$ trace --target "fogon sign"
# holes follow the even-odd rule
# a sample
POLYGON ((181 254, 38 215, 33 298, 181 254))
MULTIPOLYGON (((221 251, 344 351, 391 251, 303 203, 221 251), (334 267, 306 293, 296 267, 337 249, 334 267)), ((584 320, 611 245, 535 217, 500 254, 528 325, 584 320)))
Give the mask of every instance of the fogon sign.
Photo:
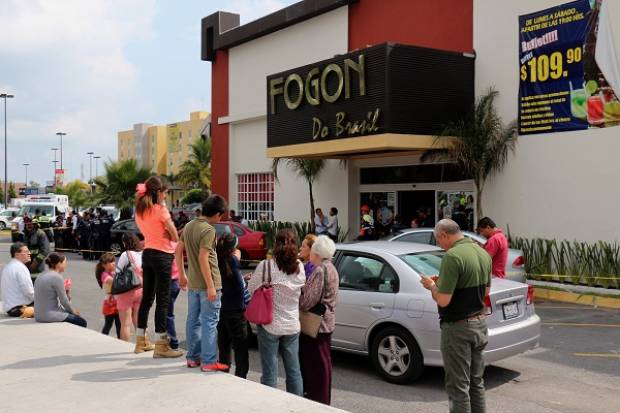
POLYGON ((469 91, 474 85, 468 80, 473 78, 473 59, 466 59, 460 54, 393 44, 383 44, 273 75, 267 77, 268 148, 386 133, 422 133, 436 131, 439 123, 443 123, 446 113, 454 114, 470 104, 469 91), (459 89, 458 98, 451 112, 439 112, 439 107, 430 100, 435 94, 448 92, 455 87, 459 89), (454 64, 464 67, 463 77, 451 75, 442 77, 442 66, 454 72, 454 64), (416 58, 424 58, 424 64, 416 68, 416 58))

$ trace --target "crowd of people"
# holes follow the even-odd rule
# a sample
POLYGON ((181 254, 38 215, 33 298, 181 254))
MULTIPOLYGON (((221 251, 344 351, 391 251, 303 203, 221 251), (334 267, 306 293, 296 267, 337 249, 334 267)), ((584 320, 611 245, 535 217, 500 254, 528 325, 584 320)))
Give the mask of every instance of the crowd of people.
MULTIPOLYGON (((257 326, 257 333, 263 384, 275 387, 278 373, 278 355, 282 357, 286 374, 286 388, 288 392, 327 404, 331 404, 331 335, 334 329, 339 276, 331 261, 336 248, 330 236, 310 234, 300 245, 294 230, 282 230, 277 234, 272 256, 258 264, 253 274, 242 276, 237 237, 229 232, 217 237, 214 225, 230 213, 222 196, 212 195, 203 204, 198 216, 184 223, 182 231, 178 231, 165 204, 167 189, 165 181, 155 176, 138 185, 136 193, 136 223, 144 238, 143 244, 134 234, 123 235, 124 252, 118 259, 110 253, 100 254, 95 270, 95 279, 102 292, 103 333, 107 335, 115 327, 118 339, 130 341, 135 329, 135 353, 153 352, 153 358, 175 358, 185 356, 187 368, 199 368, 204 372, 228 372, 234 359, 236 377, 246 378, 249 370, 247 307, 257 291, 268 285, 273 291, 271 322, 257 326), (186 326, 187 351, 180 350, 175 327, 174 303, 181 290, 187 291, 188 303, 186 326), (317 335, 309 336, 302 333, 302 313, 311 311, 319 305, 324 309, 317 335), (116 290, 129 269, 140 280, 139 285, 122 292, 116 290), (150 310, 155 305, 154 342, 147 331, 150 310)), ((5 313, 15 317, 34 318, 38 323, 65 322, 84 327, 88 324, 71 300, 70 283, 62 277, 69 263, 66 256, 49 250, 49 240, 46 247, 33 252, 25 242, 11 245, 11 261, 3 268, 1 290, 5 313), (33 279, 27 266, 37 257, 43 257, 47 269, 33 279)), ((32 237, 36 235, 35 223, 30 221, 32 237)), ((334 207, 329 215, 336 217, 338 212, 334 207)), ((326 232, 335 235, 327 222, 326 232)))
MULTIPOLYGON (((143 245, 135 235, 125 233, 123 240, 125 250, 118 260, 110 253, 101 254, 94 275, 104 294, 101 311, 105 319, 103 333, 108 334, 114 325, 118 339, 129 341, 135 328, 135 353, 153 352, 153 358, 185 358, 187 368, 199 368, 204 372, 229 372, 234 353, 235 375, 246 379, 249 369, 247 317, 255 297, 262 297, 265 289, 270 290, 269 322, 257 322, 257 335, 263 384, 276 388, 279 355, 283 362, 288 392, 330 405, 332 380, 331 339, 335 326, 339 276, 332 260, 336 250, 333 225, 337 228, 337 208, 331 208, 329 220, 317 208, 315 225, 317 234, 310 234, 300 241, 292 229, 283 229, 277 234, 272 255, 258 264, 254 273, 244 277, 240 270, 240 255, 235 234, 225 233, 218 238, 214 226, 229 213, 225 198, 213 194, 203 204, 197 217, 185 223, 180 235, 165 204, 167 193, 166 182, 155 175, 136 188, 136 223, 144 237, 143 245), (187 291, 188 303, 186 326, 187 352, 180 349, 176 331, 174 305, 181 290, 187 291), (155 339, 153 345, 147 330, 150 310, 155 306, 155 339), (320 323, 314 333, 308 333, 307 314, 320 314, 320 323), (131 288, 119 290, 120 281, 126 274, 139 280, 131 288)), ((483 248, 462 234, 458 223, 450 219, 439 220, 433 231, 438 244, 447 251, 438 276, 428 278, 422 273, 421 282, 438 304, 441 329, 441 350, 444 362, 446 388, 451 406, 457 411, 484 411, 483 351, 488 341, 483 307, 491 285, 491 274, 504 278, 508 247, 506 237, 489 217, 478 222, 478 232, 488 238, 483 248)), ((62 277, 68 265, 66 256, 50 251, 34 222, 30 221, 28 233, 37 242, 15 243, 10 247, 11 261, 3 268, 0 286, 5 313, 12 317, 34 318, 40 322, 65 322, 86 328, 87 323, 70 299, 70 283, 62 277), (33 280, 31 269, 45 264, 48 268, 33 280)))

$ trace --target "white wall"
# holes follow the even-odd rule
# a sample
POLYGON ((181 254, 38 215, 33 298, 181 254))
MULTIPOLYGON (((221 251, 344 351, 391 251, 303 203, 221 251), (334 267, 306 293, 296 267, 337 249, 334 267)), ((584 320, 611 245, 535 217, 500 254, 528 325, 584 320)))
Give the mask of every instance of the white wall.
POLYGON ((229 50, 229 116, 234 117, 249 115, 266 115, 266 76, 329 58, 337 54, 348 53, 348 7, 342 7, 338 9, 238 46, 229 50))
MULTIPOLYGON (((233 48, 229 52, 229 115, 225 121, 230 121, 230 150, 229 203, 237 208, 237 173, 270 172, 272 160, 266 157, 266 77, 272 74, 330 58, 337 54, 348 53, 348 7, 344 7, 233 48)), ((279 171, 279 181, 276 185, 274 211, 276 220, 302 221, 309 220, 310 212, 307 184, 284 166, 279 171)), ((332 206, 339 208, 339 222, 346 231, 348 216, 348 171, 340 166, 340 161, 330 160, 315 185, 314 192, 316 207, 322 207, 325 213, 332 206)))
MULTIPOLYGON (((502 227, 509 225, 512 233, 521 236, 554 238, 587 241, 620 239, 620 222, 617 218, 620 205, 620 170, 617 165, 620 152, 620 126, 606 129, 523 136, 519 138, 516 156, 510 160, 504 172, 488 181, 483 198, 484 213, 492 218, 502 227)), ((568 2, 555 0, 522 0, 516 1, 474 0, 474 46, 477 54, 476 65, 476 91, 479 96, 493 85, 501 92, 497 107, 505 122, 516 119, 519 83, 518 62, 518 16, 568 2)), ((615 27, 616 49, 620 44, 620 2, 607 0, 615 27)))

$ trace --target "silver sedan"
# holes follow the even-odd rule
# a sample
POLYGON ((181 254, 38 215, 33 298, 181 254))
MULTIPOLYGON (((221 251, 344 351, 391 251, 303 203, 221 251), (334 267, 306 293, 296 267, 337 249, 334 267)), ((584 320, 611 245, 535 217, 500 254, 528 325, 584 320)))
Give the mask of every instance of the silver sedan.
MULTIPOLYGON (((336 328, 332 338, 332 348, 344 351, 369 355, 377 371, 385 380, 395 383, 403 383, 420 378, 424 366, 443 366, 440 350, 440 331, 437 306, 430 294, 420 283, 420 273, 431 276, 438 274, 444 251, 434 246, 411 243, 378 241, 349 244, 339 244, 334 261, 340 275, 340 286, 336 311, 336 328)), ((493 278, 490 296, 486 302, 487 323, 489 331, 489 343, 485 351, 485 359, 488 364, 537 347, 540 335, 540 319, 534 311, 532 286, 505 279, 493 278)))
MULTIPOLYGON (((410 228, 401 230, 397 233, 384 239, 388 241, 411 242, 421 243, 431 245, 437 245, 434 237, 433 228, 410 228)), ((507 262, 505 270, 506 278, 514 281, 525 282, 526 278, 526 273, 524 267, 525 262, 522 251, 515 249, 509 249, 507 262)), ((464 235, 482 245, 486 244, 487 238, 473 232, 463 231, 464 235)))

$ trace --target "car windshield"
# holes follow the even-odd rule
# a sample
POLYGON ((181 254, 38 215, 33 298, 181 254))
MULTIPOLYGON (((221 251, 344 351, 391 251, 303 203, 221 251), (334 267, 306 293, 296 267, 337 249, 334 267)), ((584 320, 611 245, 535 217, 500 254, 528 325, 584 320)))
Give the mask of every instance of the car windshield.
POLYGON ((430 276, 438 275, 440 268, 442 259, 445 254, 445 251, 431 251, 429 252, 401 255, 400 257, 404 262, 418 273, 430 276))
POLYGON ((54 207, 50 205, 26 205, 21 208, 19 212, 19 216, 26 214, 30 217, 36 215, 36 211, 39 210, 39 216, 47 216, 54 217, 54 207))
POLYGON ((232 232, 228 224, 215 224, 214 226, 216 230, 216 233, 218 237, 225 233, 230 233, 232 232))

